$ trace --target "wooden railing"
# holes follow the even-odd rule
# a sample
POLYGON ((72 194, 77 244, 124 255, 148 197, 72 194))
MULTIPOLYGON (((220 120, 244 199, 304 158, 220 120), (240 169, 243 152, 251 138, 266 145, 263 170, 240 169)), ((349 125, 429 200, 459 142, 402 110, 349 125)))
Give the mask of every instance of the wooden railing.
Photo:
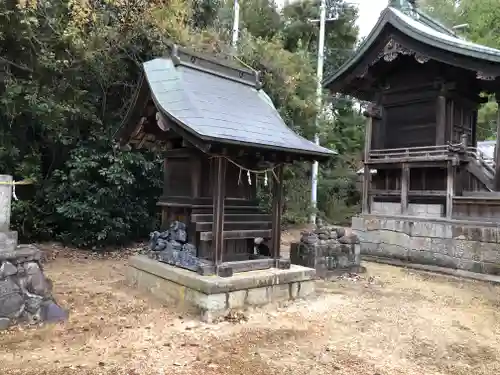
POLYGON ((465 155, 479 164, 489 174, 493 177, 495 173, 495 162, 487 157, 477 147, 467 147, 466 149, 462 143, 452 144, 432 146, 409 147, 405 148, 378 149, 369 151, 369 162, 373 163, 382 162, 416 161, 427 160, 446 160, 450 158, 458 156, 460 154, 465 155))
POLYGON ((495 174, 495 161, 486 157, 482 151, 475 147, 468 147, 467 150, 467 156, 468 156, 477 162, 480 166, 484 168, 486 172, 490 174, 492 178, 495 174))
POLYGON ((369 152, 369 162, 375 163, 380 162, 418 161, 422 160, 424 161, 429 160, 446 160, 454 156, 456 151, 462 144, 447 144, 449 145, 426 146, 402 148, 383 149, 373 150, 369 152))

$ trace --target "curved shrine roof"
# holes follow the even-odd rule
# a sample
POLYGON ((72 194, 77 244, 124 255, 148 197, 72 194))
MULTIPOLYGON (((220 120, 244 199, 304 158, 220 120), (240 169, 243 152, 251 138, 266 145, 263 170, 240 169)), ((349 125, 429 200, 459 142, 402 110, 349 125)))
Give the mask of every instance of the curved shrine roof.
POLYGON ((428 17, 415 10, 410 11, 412 15, 406 14, 396 8, 388 7, 382 13, 376 25, 352 57, 335 72, 324 80, 324 86, 328 86, 333 82, 339 80, 348 71, 361 61, 365 53, 377 42, 378 38, 386 28, 389 25, 401 33, 414 40, 423 44, 451 53, 479 60, 485 63, 491 68, 492 63, 494 65, 499 64, 496 68, 500 68, 500 50, 473 43, 458 37, 441 25, 441 27, 432 27, 428 17))
POLYGON ((277 111, 268 95, 261 89, 258 74, 252 71, 238 68, 217 60, 185 51, 179 52, 175 46, 171 57, 157 58, 143 64, 144 75, 157 109, 173 122, 202 141, 213 141, 225 144, 238 144, 258 148, 265 148, 295 154, 324 157, 335 153, 300 136, 287 126, 277 111))

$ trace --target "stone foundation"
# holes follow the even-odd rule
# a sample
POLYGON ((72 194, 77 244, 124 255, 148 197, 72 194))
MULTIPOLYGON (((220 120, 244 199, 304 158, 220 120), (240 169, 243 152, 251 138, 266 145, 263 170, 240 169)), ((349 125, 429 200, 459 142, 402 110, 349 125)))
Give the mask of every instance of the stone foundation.
MULTIPOLYGON (((445 216, 444 205, 440 204, 424 204, 408 203, 408 216, 412 216, 427 217, 437 218, 445 216)), ((401 203, 385 202, 373 202, 371 208, 371 213, 377 215, 401 215, 401 203)))
POLYGON ((352 234, 346 235, 344 227, 327 226, 317 229, 313 232, 303 232, 300 242, 291 244, 290 251, 290 257, 292 264, 296 264, 315 269, 318 277, 326 278, 347 272, 361 272, 365 269, 360 265, 361 261, 359 240, 356 235, 352 234))
POLYGON ((127 285, 152 293, 155 297, 199 314, 202 320, 209 322, 226 314, 233 309, 242 309, 249 306, 260 306, 275 302, 307 297, 313 294, 315 290, 315 269, 298 266, 293 266, 289 269, 271 269, 238 273, 229 278, 225 278, 217 276, 204 276, 182 268, 159 262, 141 254, 130 258, 126 276, 127 285))
POLYGON ((405 217, 387 217, 372 215, 365 215, 360 217, 354 217, 352 221, 353 232, 357 234, 360 240, 361 253, 373 256, 398 259, 414 263, 427 264, 481 273, 500 275, 500 228, 493 224, 468 222, 454 220, 424 219, 405 217))
POLYGON ((40 262, 41 252, 34 246, 21 245, 16 247, 11 251, 0 251, 0 329, 5 329, 16 323, 35 323, 45 321, 55 321, 65 319, 67 315, 55 302, 52 296, 52 283, 44 275, 42 266, 40 262))

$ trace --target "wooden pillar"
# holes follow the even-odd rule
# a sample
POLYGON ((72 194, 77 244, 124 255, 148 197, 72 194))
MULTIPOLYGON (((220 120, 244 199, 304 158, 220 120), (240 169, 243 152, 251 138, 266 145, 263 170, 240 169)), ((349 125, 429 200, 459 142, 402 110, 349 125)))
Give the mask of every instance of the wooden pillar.
POLYGON ((406 215, 408 212, 408 198, 410 179, 409 166, 407 163, 403 163, 402 167, 401 178, 401 214, 406 215))
POLYGON ((436 145, 444 145, 446 142, 446 129, 447 125, 446 112, 446 98, 442 92, 437 98, 436 115, 436 145))
POLYGON ((191 158, 191 183, 192 191, 191 193, 193 198, 197 198, 201 196, 201 161, 198 155, 197 155, 191 158))
MULTIPOLYGON (((161 224, 160 226, 161 230, 167 230, 170 224, 169 221, 168 207, 166 206, 161 206, 161 224)), ((168 159, 166 158, 165 158, 163 164, 163 191, 162 195, 167 197, 168 193, 168 176, 167 163, 168 159)))
POLYGON ((166 196, 168 195, 168 179, 169 181, 168 174, 168 160, 169 159, 165 158, 163 164, 163 195, 166 196))
POLYGON ((468 146, 468 138, 467 133, 466 135, 465 133, 461 135, 460 140, 461 143, 466 150, 468 146))
POLYGON ((372 130, 373 120, 372 115, 373 109, 371 108, 366 112, 367 119, 365 133, 364 158, 363 188, 362 193, 362 214, 370 214, 370 199, 369 194, 371 182, 371 178, 370 167, 368 163, 370 158, 371 143, 372 137, 372 130))
POLYGON ((447 165, 447 181, 446 204, 446 216, 449 220, 452 216, 453 208, 453 201, 455 182, 455 167, 451 161, 449 161, 447 165))
POLYGON ((497 133, 496 137, 495 158, 495 167, 494 186, 494 190, 496 191, 500 191, 500 155, 499 148, 500 150, 499 144, 500 146, 500 95, 496 93, 496 100, 499 106, 499 108, 497 111, 497 133))
POLYGON ((224 211, 225 189, 225 177, 227 164, 227 160, 223 157, 219 157, 214 160, 215 168, 215 175, 213 181, 213 215, 212 238, 212 250, 214 259, 213 260, 216 266, 216 271, 224 259, 222 259, 224 244, 223 234, 224 222, 224 211))
POLYGON ((281 233, 281 219, 283 203, 283 188, 284 166, 280 165, 275 170, 278 181, 275 179, 273 179, 273 190, 272 213, 272 229, 271 233, 272 239, 272 247, 273 257, 276 261, 275 267, 279 268, 277 262, 280 257, 281 233))

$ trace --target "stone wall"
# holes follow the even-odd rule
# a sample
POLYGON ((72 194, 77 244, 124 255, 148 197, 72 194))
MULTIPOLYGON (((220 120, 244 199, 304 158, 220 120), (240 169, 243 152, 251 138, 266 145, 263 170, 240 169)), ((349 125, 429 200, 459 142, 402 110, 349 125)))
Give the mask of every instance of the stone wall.
POLYGON ((67 315, 54 301, 52 295, 52 284, 44 275, 40 260, 41 252, 36 248, 32 246, 18 246, 14 252, 0 251, 0 330, 5 329, 14 324, 19 323, 36 323, 44 321, 55 321, 65 319, 67 315))
MULTIPOLYGON (((440 204, 421 204, 409 203, 407 216, 434 217, 444 217, 444 205, 440 204)), ((401 204, 392 202, 373 202, 371 206, 371 213, 381 215, 401 215, 401 204)))
POLYGON ((317 276, 324 278, 333 275, 345 272, 359 272, 363 270, 360 265, 361 260, 359 240, 355 234, 346 234, 345 229, 341 227, 329 226, 319 228, 312 232, 303 232, 301 238, 300 242, 291 244, 290 251, 290 259, 292 263, 316 269, 317 276))
POLYGON ((367 215, 359 217, 354 217, 352 221, 353 232, 357 234, 361 244, 361 253, 372 256, 393 258, 420 264, 427 264, 464 270, 474 272, 500 275, 500 227, 479 225, 453 220, 439 220, 412 218, 395 218, 367 215))

